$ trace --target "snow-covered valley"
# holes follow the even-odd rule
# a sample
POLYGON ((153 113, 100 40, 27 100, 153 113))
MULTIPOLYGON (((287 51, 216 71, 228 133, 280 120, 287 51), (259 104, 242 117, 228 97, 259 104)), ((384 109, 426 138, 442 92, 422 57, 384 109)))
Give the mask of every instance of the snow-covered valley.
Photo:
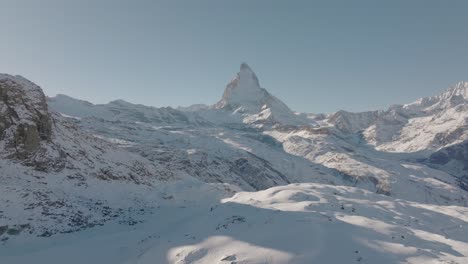
POLYGON ((0 75, 0 263, 330 263, 468 263, 468 82, 461 82, 435 96, 424 98, 410 104, 393 106, 386 110, 355 113, 340 111, 330 114, 296 113, 261 86, 258 78, 247 64, 242 64, 239 72, 227 86, 220 101, 210 106, 197 105, 175 109, 150 107, 119 100, 97 105, 62 95, 46 98, 39 87, 20 76, 0 75))

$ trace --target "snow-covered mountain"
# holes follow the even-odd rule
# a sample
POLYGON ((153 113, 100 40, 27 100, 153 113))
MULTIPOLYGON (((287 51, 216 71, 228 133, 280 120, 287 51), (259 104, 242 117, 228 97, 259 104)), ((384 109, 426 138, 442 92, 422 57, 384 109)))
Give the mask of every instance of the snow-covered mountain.
POLYGON ((239 71, 232 80, 228 83, 220 100, 215 104, 210 106, 197 104, 189 107, 180 107, 179 109, 188 113, 195 113, 214 123, 225 126, 229 124, 247 124, 253 127, 261 128, 275 126, 302 125, 315 126, 314 121, 294 112, 285 104, 279 99, 260 86, 259 80, 255 73, 246 63, 242 63, 239 71))
POLYGON ((396 105, 385 111, 375 111, 359 113, 352 113, 340 111, 331 115, 327 120, 341 130, 353 133, 361 133, 368 144, 375 146, 376 149, 391 152, 413 152, 429 150, 433 151, 449 145, 459 143, 468 139, 467 126, 468 128, 468 82, 460 82, 442 93, 432 97, 422 98, 413 103, 404 105, 396 105))
POLYGON ((262 123, 290 125, 292 124, 296 125, 301 121, 297 115, 291 111, 287 105, 277 98, 269 93, 266 89, 260 87, 259 81, 256 75, 246 63, 242 63, 239 71, 236 76, 227 86, 220 101, 214 105, 214 109, 222 109, 233 114, 238 114, 244 117, 243 121, 249 124, 262 123))
POLYGON ((72 116, 81 118, 88 117, 94 117, 107 120, 114 121, 122 120, 129 121, 147 123, 155 123, 163 125, 168 124, 195 124, 203 121, 195 115, 188 115, 170 107, 160 108, 150 107, 142 105, 132 104, 123 100, 116 100, 104 105, 95 105, 86 101, 79 100, 63 95, 58 95, 52 98, 49 98, 48 103, 52 109, 66 109, 66 112, 72 116))
POLYGON ((94 188, 94 182, 119 182, 122 188, 133 185, 149 185, 176 178, 173 172, 141 156, 128 151, 91 134, 83 133, 79 128, 74 119, 69 119, 48 111, 46 99, 40 87, 19 76, 1 75, 0 80, 1 138, 0 153, 0 202, 2 206, 0 213, 0 234, 2 242, 8 240, 11 234, 17 234, 23 231, 35 236, 49 236, 55 233, 73 232, 96 225, 100 225, 116 216, 124 215, 124 208, 129 210, 139 206, 122 203, 117 207, 109 205, 112 199, 97 198, 115 194, 110 193, 105 194, 94 188))
POLYGON ((422 99, 410 104, 393 106, 387 110, 353 113, 341 111, 331 114, 296 113, 261 86, 258 77, 245 62, 235 77, 227 86, 220 101, 211 106, 199 105, 174 109, 143 106, 119 100, 97 105, 63 95, 47 98, 38 86, 20 76, 0 75, 0 204, 0 263, 28 263, 34 259, 57 262, 73 256, 71 263, 95 262, 132 263, 333 263, 374 262, 378 259, 385 263, 441 261, 448 263, 468 262, 466 220, 468 170, 467 157, 468 123, 467 82, 462 82, 436 96, 422 99), (79 255, 75 248, 85 249, 90 255, 79 255), (345 253, 333 255, 332 248, 345 253))

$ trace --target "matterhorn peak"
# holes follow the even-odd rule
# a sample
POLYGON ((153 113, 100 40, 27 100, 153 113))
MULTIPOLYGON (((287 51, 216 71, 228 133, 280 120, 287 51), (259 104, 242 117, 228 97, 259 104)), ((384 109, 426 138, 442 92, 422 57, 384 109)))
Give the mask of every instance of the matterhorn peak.
POLYGON ((236 79, 245 83, 246 85, 248 81, 250 84, 249 86, 245 85, 244 86, 256 88, 260 88, 260 85, 257 77, 254 71, 250 68, 248 64, 244 62, 244 63, 241 64, 239 73, 238 74, 236 79))
POLYGON ((234 79, 230 81, 226 87, 222 98, 214 107, 219 109, 223 109, 246 117, 245 122, 250 123, 267 120, 273 122, 281 121, 281 123, 288 124, 292 122, 297 124, 297 117, 283 102, 271 94, 265 89, 260 86, 257 76, 247 63, 242 63, 239 71, 234 79))
POLYGON ((252 103, 258 100, 259 97, 265 96, 265 90, 260 87, 259 81, 256 75, 246 62, 241 64, 240 69, 235 78, 230 81, 226 87, 222 98, 216 105, 217 108, 225 108, 228 106, 234 106, 242 105, 246 103, 252 103))
POLYGON ((252 71, 252 70, 248 64, 244 62, 242 62, 240 68, 241 72, 243 70, 247 70, 252 71))
POLYGON ((254 71, 253 71, 247 63, 243 62, 240 67, 240 72, 246 73, 248 74, 255 75, 254 71))
POLYGON ((259 81, 255 73, 246 62, 245 64, 245 62, 241 64, 240 69, 236 77, 230 84, 236 85, 242 88, 259 89, 260 87, 259 81))

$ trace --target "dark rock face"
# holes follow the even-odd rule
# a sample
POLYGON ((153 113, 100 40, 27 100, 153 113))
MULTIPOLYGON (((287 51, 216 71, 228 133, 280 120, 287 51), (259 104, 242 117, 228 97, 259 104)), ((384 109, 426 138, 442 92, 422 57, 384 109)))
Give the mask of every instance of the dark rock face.
MULTIPOLYGON (((463 137, 463 135, 467 133, 468 128, 464 126, 462 126, 448 133, 438 133, 433 140, 433 144, 442 145, 447 145, 451 143, 456 141, 458 139, 463 137)), ((449 155, 452 155, 451 151, 452 152, 459 152, 460 150, 456 148, 452 148, 448 147, 446 148, 449 153, 449 155)), ((457 153, 452 153, 455 154, 457 153)))
POLYGON ((434 153, 430 156, 429 161, 431 163, 443 165, 447 164, 450 161, 457 161, 463 163, 463 169, 468 171, 468 141, 464 141, 464 142, 447 147, 440 150, 434 153))
POLYGON ((269 188, 274 186, 279 185, 289 184, 290 182, 285 175, 271 167, 269 163, 257 156, 250 154, 250 157, 244 157, 236 159, 231 166, 230 170, 240 177, 243 180, 256 190, 261 190, 269 188))
POLYGON ((429 158, 426 162, 430 166, 444 171, 453 175, 457 177, 461 188, 468 190, 468 140, 460 143, 449 146, 431 154, 429 158))
POLYGON ((8 157, 23 160, 30 158, 35 152, 39 150, 42 141, 50 142, 52 135, 52 124, 50 116, 47 109, 46 98, 42 91, 39 87, 19 76, 0 75, 0 137, 4 150, 8 157))

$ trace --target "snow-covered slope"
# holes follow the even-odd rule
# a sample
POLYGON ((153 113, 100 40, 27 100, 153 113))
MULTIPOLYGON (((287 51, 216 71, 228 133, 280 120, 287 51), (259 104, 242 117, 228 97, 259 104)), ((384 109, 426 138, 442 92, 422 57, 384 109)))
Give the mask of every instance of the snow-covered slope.
POLYGON ((156 192, 151 196, 157 207, 145 208, 149 214, 136 216, 137 220, 143 222, 133 226, 123 225, 117 222, 83 231, 73 235, 67 234, 57 235, 50 238, 35 238, 20 242, 16 241, 0 247, 0 262, 12 264, 23 263, 133 263, 207 263, 402 263, 468 263, 468 209, 464 207, 416 203, 373 193, 357 188, 309 183, 281 186, 257 192, 240 192, 233 195, 216 185, 208 185, 195 182, 180 182, 161 186, 161 192, 156 192))
MULTIPOLYGON (((0 213, 0 240, 6 241, 20 233, 27 233, 34 236, 49 236, 56 233, 71 232, 94 226, 124 215, 124 208, 131 210, 139 206, 122 203, 110 205, 112 200, 103 199, 106 195, 93 187, 108 188, 104 186, 118 185, 115 190, 128 188, 128 192, 133 186, 151 186, 160 182, 177 178, 172 171, 158 165, 139 155, 135 154, 80 130, 73 119, 68 119, 56 114, 49 113, 44 95, 39 87, 21 77, 5 75, 0 77, 0 106, 3 120, 1 134, 0 157, 0 202, 2 206, 0 213)), ((130 191, 122 197, 133 197, 130 191)), ((115 197, 110 191, 107 196, 115 197)))
MULTIPOLYGON (((68 117, 83 130, 97 137, 125 148, 126 150, 141 156, 170 171, 175 171, 192 176, 207 182, 222 182, 235 184, 247 190, 266 188, 280 184, 285 184, 290 182, 286 176, 269 161, 261 158, 237 145, 232 141, 221 137, 225 134, 221 128, 217 128, 210 125, 202 126, 198 124, 178 122, 174 123, 144 122, 136 121, 132 118, 120 118, 119 120, 107 119, 101 117, 88 115, 79 119, 68 117)), ((246 131, 242 134, 251 134, 255 138, 255 133, 246 131)), ((63 111, 69 116, 71 112, 63 111)), ((55 108, 56 104, 50 107, 55 108)))
POLYGON ((257 77, 247 64, 242 64, 240 71, 228 85, 221 100, 213 106, 196 105, 185 108, 159 108, 133 104, 120 100, 98 105, 61 95, 46 99, 39 87, 19 76, 0 75, 0 204, 0 263, 63 262, 66 257, 68 262, 135 263, 375 263, 377 259, 384 263, 467 262, 466 208, 468 199, 466 189, 467 83, 460 83, 441 94, 406 105, 394 106, 388 110, 353 113, 342 111, 329 115, 298 114, 260 86, 257 77))

